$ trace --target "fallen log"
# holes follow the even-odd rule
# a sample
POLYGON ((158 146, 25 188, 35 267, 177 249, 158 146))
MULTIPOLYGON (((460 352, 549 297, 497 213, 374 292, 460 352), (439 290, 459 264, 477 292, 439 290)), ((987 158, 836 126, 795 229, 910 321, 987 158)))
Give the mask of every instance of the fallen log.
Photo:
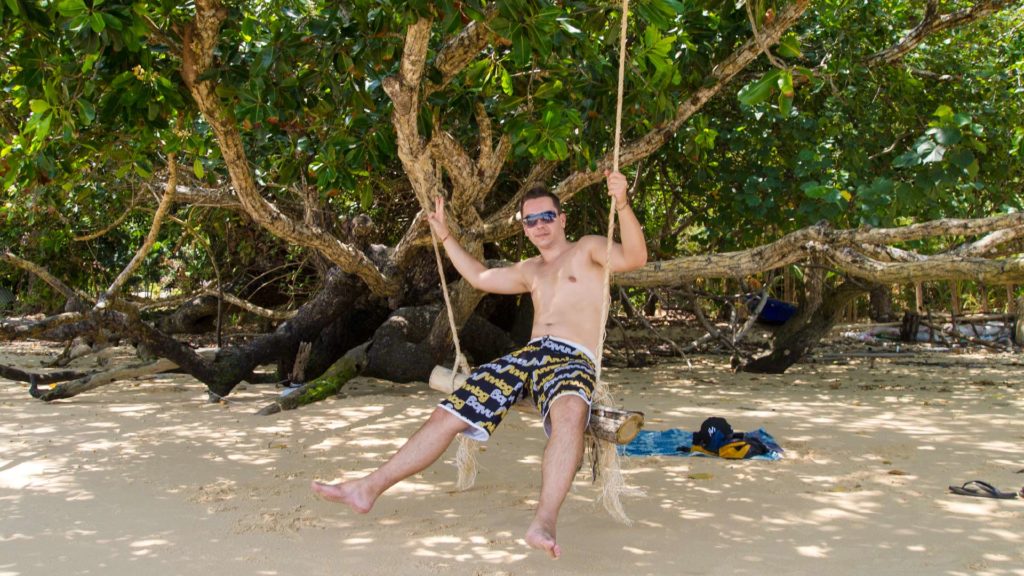
MULTIPOLYGON (((178 365, 170 360, 162 358, 153 362, 142 364, 137 364, 91 374, 84 377, 62 383, 45 390, 41 390, 37 387, 43 381, 32 375, 29 392, 32 397, 48 402, 55 400, 69 398, 90 390, 121 380, 153 375, 178 369, 178 365)), ((198 354, 205 358, 213 358, 219 349, 213 348, 199 350, 198 354)))
POLYGON ((63 381, 86 377, 94 373, 69 370, 53 372, 33 373, 10 366, 0 365, 0 378, 4 378, 10 380, 20 382, 30 382, 34 378, 37 384, 49 384, 55 382, 63 381))
MULTIPOLYGON (((596 438, 617 444, 627 444, 634 439, 644 425, 644 416, 642 412, 621 410, 605 406, 593 405, 591 409, 591 417, 586 433, 596 438)), ((452 370, 442 366, 436 366, 431 373, 428 384, 433 389, 450 395, 455 387, 460 387, 466 380, 468 375, 459 373, 455 374, 453 384, 452 370)), ((536 413, 538 409, 529 401, 524 399, 516 403, 514 408, 525 411, 536 413)))
POLYGON ((290 410, 325 399, 338 393, 345 384, 360 374, 367 363, 367 350, 370 343, 366 342, 350 350, 319 377, 291 391, 287 394, 278 398, 258 411, 256 415, 269 415, 278 413, 284 410, 290 410))
POLYGON ((97 373, 78 379, 62 383, 42 391, 37 388, 38 381, 33 377, 29 392, 33 397, 47 402, 55 400, 68 398, 119 380, 151 375, 179 368, 176 363, 166 359, 160 359, 151 363, 133 365, 97 373))

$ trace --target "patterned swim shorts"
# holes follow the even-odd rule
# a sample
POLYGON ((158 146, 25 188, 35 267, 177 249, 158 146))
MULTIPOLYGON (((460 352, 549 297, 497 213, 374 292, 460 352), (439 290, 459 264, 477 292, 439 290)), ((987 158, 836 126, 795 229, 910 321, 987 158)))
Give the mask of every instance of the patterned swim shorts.
POLYGON ((564 395, 577 395, 590 405, 595 384, 595 366, 591 354, 582 346, 559 338, 545 337, 532 340, 522 348, 489 363, 480 366, 471 373, 465 385, 456 390, 439 405, 471 426, 463 434, 475 440, 486 441, 514 404, 527 394, 542 415, 546 435, 550 435, 549 408, 555 399, 564 395))

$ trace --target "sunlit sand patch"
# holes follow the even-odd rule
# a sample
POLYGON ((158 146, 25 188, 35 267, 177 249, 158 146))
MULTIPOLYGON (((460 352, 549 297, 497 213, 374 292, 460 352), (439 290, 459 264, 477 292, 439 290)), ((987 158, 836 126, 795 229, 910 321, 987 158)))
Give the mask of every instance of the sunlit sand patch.
POLYGON ((75 485, 73 475, 66 473, 67 459, 50 459, 42 458, 22 462, 6 469, 0 470, 0 488, 19 490, 27 489, 53 493, 59 493, 67 491, 75 485))
POLYGON ((801 546, 796 547, 797 552, 802 556, 813 558, 827 558, 830 550, 828 547, 813 545, 801 546))

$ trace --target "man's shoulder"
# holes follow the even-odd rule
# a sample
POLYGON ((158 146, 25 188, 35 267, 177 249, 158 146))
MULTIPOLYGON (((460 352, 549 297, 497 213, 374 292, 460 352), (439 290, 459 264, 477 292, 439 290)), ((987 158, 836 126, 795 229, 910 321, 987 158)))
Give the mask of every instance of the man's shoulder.
POLYGON ((513 264, 513 266, 522 270, 526 270, 534 268, 539 265, 542 261, 541 255, 535 255, 530 257, 523 260, 517 262, 513 264))
POLYGON ((606 237, 593 234, 589 234, 581 237, 575 243, 584 246, 590 246, 596 244, 606 244, 606 237))

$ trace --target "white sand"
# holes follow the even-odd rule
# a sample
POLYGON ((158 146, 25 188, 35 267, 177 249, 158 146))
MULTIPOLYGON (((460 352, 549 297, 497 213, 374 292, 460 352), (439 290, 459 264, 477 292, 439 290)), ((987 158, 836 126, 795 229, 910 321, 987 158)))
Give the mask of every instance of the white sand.
MULTIPOLYGON (((431 411, 438 397, 423 384, 396 385, 364 379, 353 382, 344 396, 270 418, 252 415, 277 393, 268 386, 253 386, 232 395, 230 404, 207 404, 205 388, 187 376, 167 376, 104 387, 69 400, 46 404, 28 397, 26 385, 0 381, 0 576, 69 574, 140 575, 613 574, 627 576, 677 574, 829 574, 1024 575, 1024 499, 1006 501, 949 495, 947 485, 982 478, 1005 490, 1020 490, 1024 482, 1024 408, 1017 356, 940 354, 916 357, 930 366, 883 360, 845 365, 799 365, 783 376, 734 375, 724 359, 694 358, 692 370, 682 363, 641 370, 606 370, 606 377, 627 407, 646 411, 649 429, 696 429, 707 416, 724 416, 738 431, 766 427, 788 452, 780 462, 671 457, 633 458, 626 462, 628 480, 647 491, 646 497, 625 499, 634 527, 616 525, 594 501, 597 491, 582 472, 563 509, 557 537, 565 555, 556 562, 526 547, 522 539, 537 498, 543 433, 534 416, 513 414, 486 448, 476 488, 455 493, 454 447, 439 464, 387 492, 365 517, 315 498, 307 488, 311 478, 355 477, 369 471, 395 450, 431 411)), ((38 370, 40 348, 17 343, 0 350, 1 362, 38 370)))

